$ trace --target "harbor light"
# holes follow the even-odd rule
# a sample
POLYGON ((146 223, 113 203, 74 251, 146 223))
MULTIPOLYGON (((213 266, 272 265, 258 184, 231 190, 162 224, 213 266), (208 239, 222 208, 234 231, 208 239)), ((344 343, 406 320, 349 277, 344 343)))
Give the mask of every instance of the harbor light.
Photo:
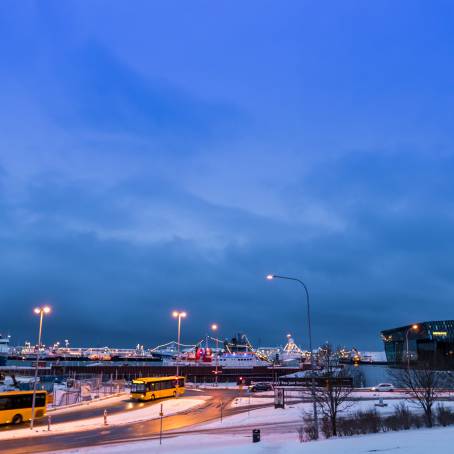
MULTIPOLYGON (((218 372, 219 360, 219 341, 218 336, 215 337, 216 347, 216 367, 214 372, 215 374, 215 385, 217 388, 218 384, 218 376, 219 370, 218 372)), ((218 330, 218 324, 214 323, 211 325, 211 329, 214 333, 215 332, 218 330)))
POLYGON ((174 318, 181 318, 179 317, 184 318, 187 316, 187 313, 185 312, 173 311, 172 315, 173 315, 174 318))
POLYGON ((173 317, 178 319, 178 324, 177 345, 177 357, 176 372, 176 376, 179 376, 179 369, 180 351, 180 347, 181 327, 181 319, 186 317, 187 313, 183 311, 178 311, 174 310, 172 313, 173 317))
POLYGON ((45 306, 41 307, 37 307, 34 309, 34 313, 38 315, 42 313, 49 314, 51 312, 51 308, 48 306, 45 306))

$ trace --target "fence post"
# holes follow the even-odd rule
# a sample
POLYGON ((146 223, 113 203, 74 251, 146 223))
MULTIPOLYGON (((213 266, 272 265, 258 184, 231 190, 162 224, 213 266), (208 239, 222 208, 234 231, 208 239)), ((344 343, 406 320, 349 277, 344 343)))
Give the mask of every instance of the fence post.
POLYGON ((163 421, 163 417, 164 413, 163 412, 163 405, 161 402, 160 409, 160 442, 160 446, 162 443, 162 439, 163 421))

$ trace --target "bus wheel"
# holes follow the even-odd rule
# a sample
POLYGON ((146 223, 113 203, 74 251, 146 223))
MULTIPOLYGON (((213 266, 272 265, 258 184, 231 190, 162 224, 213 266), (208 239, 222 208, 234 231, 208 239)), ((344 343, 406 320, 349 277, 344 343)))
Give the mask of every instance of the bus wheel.
POLYGON ((13 417, 12 422, 13 424, 18 425, 16 424, 21 424, 23 421, 22 415, 18 414, 17 414, 13 417))

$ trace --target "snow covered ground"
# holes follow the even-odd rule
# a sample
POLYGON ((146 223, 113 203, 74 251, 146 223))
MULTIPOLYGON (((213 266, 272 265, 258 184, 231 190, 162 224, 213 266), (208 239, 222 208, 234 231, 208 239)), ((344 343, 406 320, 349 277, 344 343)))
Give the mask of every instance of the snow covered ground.
POLYGON ((51 416, 59 414, 71 412, 76 408, 82 408, 89 407, 91 408, 104 407, 120 401, 126 399, 124 398, 129 398, 129 393, 121 393, 112 395, 95 399, 89 401, 85 401, 65 406, 59 407, 48 406, 47 411, 51 416))
MULTIPOLYGON (((312 403, 304 403, 288 404, 285 409, 275 409, 274 406, 258 409, 251 408, 250 411, 226 417, 224 417, 222 423, 218 420, 197 427, 205 429, 210 429, 232 427, 239 427, 253 425, 260 429, 260 425, 267 425, 275 423, 295 423, 302 420, 302 413, 312 413, 312 403)), ((404 402, 408 407, 414 411, 420 411, 420 409, 415 407, 404 399, 384 399, 385 407, 377 407, 378 400, 368 400, 352 402, 349 407, 339 414, 340 417, 361 410, 371 410, 375 409, 382 414, 389 414, 394 412, 396 406, 404 402)), ((446 407, 454 408, 454 401, 444 401, 443 404, 446 407)), ((247 406, 248 398, 244 398, 244 401, 247 406)))
MULTIPOLYGON (((268 404, 274 404, 274 391, 265 391, 267 392, 253 393, 246 393, 241 396, 234 399, 231 405, 233 407, 244 407, 268 404)), ((397 400, 405 399, 406 394, 402 392, 373 392, 366 390, 362 391, 356 391, 352 393, 351 398, 354 399, 369 399, 373 401, 373 403, 377 403, 380 398, 383 398, 385 402, 391 403, 397 400)), ((310 397, 308 392, 304 393, 297 391, 286 390, 285 397, 286 404, 290 405, 304 398, 310 397)))
MULTIPOLYGON (((236 415, 225 417, 221 423, 219 420, 199 426, 199 428, 208 429, 232 427, 240 427, 246 425, 256 425, 259 429, 261 424, 298 422, 302 420, 302 414, 305 412, 312 413, 312 403, 307 403, 291 404, 287 405, 285 409, 276 409, 272 407, 257 409, 253 409, 249 412, 244 412, 236 415)), ((390 413, 394 411, 394 405, 397 405, 402 400, 394 400, 385 407, 374 407, 378 401, 363 401, 355 402, 345 413, 376 408, 381 413, 390 413)))
MULTIPOLYGON (((78 420, 65 423, 52 424, 51 431, 47 431, 47 426, 38 426, 32 432, 24 427, 12 430, 0 432, 0 440, 23 438, 33 436, 45 436, 50 434, 82 431, 102 427, 104 423, 102 410, 100 407, 100 413, 99 417, 78 420)), ((159 403, 151 405, 142 404, 143 408, 133 410, 111 415, 108 415, 108 426, 114 426, 155 419, 159 417, 160 407, 159 403)), ((190 398, 170 399, 162 402, 164 415, 169 416, 198 406, 203 404, 211 397, 202 396, 198 398, 190 398)))
MULTIPOLYGON (((269 405, 274 404, 274 397, 267 397, 269 396, 261 397, 255 397, 252 395, 244 397, 239 397, 233 400, 230 406, 234 408, 239 407, 243 407, 254 406, 258 405, 269 404, 269 405)), ((297 398, 286 398, 286 402, 288 405, 301 399, 297 398)))
POLYGON ((196 454, 231 454, 234 450, 235 454, 361 454, 377 452, 403 454, 426 454, 430 452, 441 452, 447 454, 453 452, 454 428, 448 427, 383 433, 354 437, 338 438, 301 444, 297 440, 297 434, 277 435, 264 439, 259 443, 252 443, 251 436, 231 436, 201 435, 164 439, 161 447, 158 440, 106 446, 95 448, 87 448, 65 451, 65 453, 96 454, 124 454, 132 452, 136 454, 155 454, 159 453, 172 454, 185 453, 196 454))

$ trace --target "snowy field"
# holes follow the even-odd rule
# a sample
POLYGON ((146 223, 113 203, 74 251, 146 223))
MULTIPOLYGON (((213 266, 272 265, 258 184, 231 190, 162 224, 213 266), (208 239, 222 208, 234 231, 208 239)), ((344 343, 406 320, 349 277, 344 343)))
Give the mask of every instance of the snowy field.
MULTIPOLYGON (((47 431, 47 426, 38 426, 32 432, 25 427, 18 429, 0 432, 0 440, 24 438, 34 436, 46 436, 50 434, 74 432, 88 430, 104 426, 103 414, 100 408, 100 417, 84 419, 65 423, 52 424, 51 431, 47 431)), ((133 410, 108 416, 108 426, 114 426, 144 421, 159 418, 160 406, 159 404, 147 405, 143 404, 143 408, 133 410)), ((163 402, 163 410, 165 417, 194 408, 203 404, 211 397, 202 396, 199 398, 190 398, 170 399, 163 402)))
MULTIPOLYGON (((274 391, 266 391, 264 392, 253 393, 247 392, 241 393, 241 395, 232 402, 232 407, 251 406, 265 404, 274 404, 274 391)), ((382 398, 386 401, 391 401, 408 397, 404 392, 395 391, 393 392, 373 392, 369 390, 363 390, 361 391, 354 391, 351 395, 351 399, 368 399, 378 402, 378 399, 382 398)), ((310 398, 309 391, 303 393, 300 391, 286 390, 285 395, 285 402, 289 404, 294 403, 304 398, 310 398)), ((447 393, 445 397, 451 397, 451 395, 447 393)))
POLYGON ((211 435, 189 436, 168 439, 164 439, 161 447, 158 440, 106 446, 97 448, 88 448, 63 451, 67 454, 124 454, 128 453, 141 454, 155 454, 159 453, 172 454, 184 453, 197 454, 250 454, 360 454, 372 453, 425 454, 431 452, 440 452, 448 454, 453 452, 454 427, 442 428, 424 429, 367 435, 355 437, 340 438, 303 443, 298 443, 296 434, 277 435, 263 440, 259 443, 252 443, 250 436, 221 436, 211 435))
MULTIPOLYGON (((270 405, 274 405, 274 397, 270 397, 266 396, 262 397, 254 397, 254 395, 248 395, 250 396, 236 398, 232 401, 231 406, 233 408, 244 407, 268 404, 270 405)), ((298 401, 301 398, 287 398, 286 403, 290 404, 298 401)))
MULTIPOLYGON (((285 409, 275 409, 274 406, 260 409, 251 409, 250 412, 245 412, 232 416, 224 417, 222 422, 219 420, 199 426, 197 428, 210 429, 232 427, 238 427, 254 425, 258 428, 262 425, 277 423, 289 423, 301 421, 303 412, 312 413, 312 403, 308 403, 288 404, 285 409)), ((350 407, 339 415, 340 417, 359 410, 370 410, 375 409, 382 414, 388 414, 394 412, 395 406, 404 401, 400 399, 395 399, 391 401, 385 401, 388 405, 384 407, 376 407, 377 400, 360 401, 352 403, 350 407)), ((454 405, 454 402, 446 402, 444 406, 449 406, 454 405)), ((247 402, 247 398, 243 398, 247 402)))

